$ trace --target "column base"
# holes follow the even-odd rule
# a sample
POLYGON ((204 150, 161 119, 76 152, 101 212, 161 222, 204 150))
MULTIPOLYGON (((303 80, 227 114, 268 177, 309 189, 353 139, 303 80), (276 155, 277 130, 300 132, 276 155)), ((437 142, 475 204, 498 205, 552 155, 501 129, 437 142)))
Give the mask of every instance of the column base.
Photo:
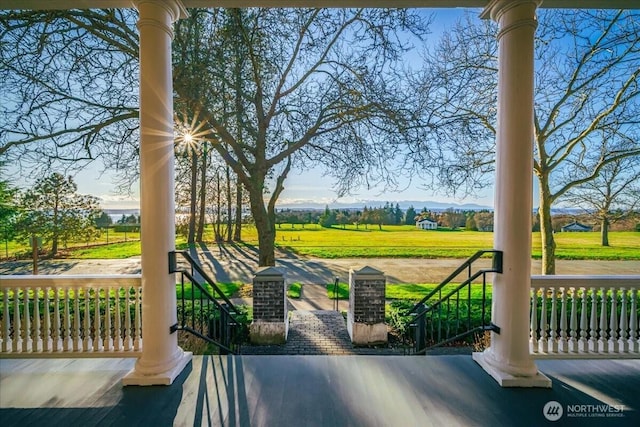
POLYGON ((151 374, 142 374, 136 371, 135 366, 122 380, 122 384, 125 386, 142 386, 165 385, 171 385, 175 379, 179 376, 186 366, 192 359, 192 352, 183 352, 171 369, 163 372, 151 374))
POLYGON ((353 345, 358 346, 381 345, 388 343, 388 329, 385 323, 370 324, 353 322, 353 319, 348 316, 347 329, 353 345))
POLYGON ((539 371, 534 376, 515 376, 500 370, 494 366, 488 363, 485 359, 485 354, 481 352, 474 352, 472 356, 473 360, 477 363, 490 375, 496 380, 501 387, 512 387, 535 388, 552 388, 552 380, 539 371))
POLYGON ((254 345, 278 345, 286 343, 288 334, 288 321, 284 322, 266 322, 258 321, 256 322, 252 322, 250 326, 250 342, 254 345))

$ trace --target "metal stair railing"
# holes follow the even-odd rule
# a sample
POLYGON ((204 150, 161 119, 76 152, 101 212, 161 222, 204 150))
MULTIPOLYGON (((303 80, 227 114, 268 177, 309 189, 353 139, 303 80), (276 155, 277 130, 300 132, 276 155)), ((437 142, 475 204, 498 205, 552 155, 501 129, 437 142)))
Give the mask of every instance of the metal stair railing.
POLYGON ((502 273, 502 251, 492 249, 479 251, 465 261, 445 279, 402 316, 406 319, 404 331, 405 351, 411 354, 425 354, 428 349, 459 341, 478 332, 490 330, 499 333, 499 327, 490 322, 487 318, 488 312, 486 304, 486 296, 487 286, 486 275, 490 273, 502 273), (482 296, 479 302, 480 320, 474 320, 473 312, 477 309, 472 298, 472 287, 478 277, 482 277, 482 296), (492 268, 478 270, 474 273, 472 267, 474 262, 487 254, 492 254, 492 268), (466 270, 468 277, 457 285, 451 282, 466 270))
POLYGON ((243 330, 243 324, 239 320, 239 310, 227 297, 193 257, 187 251, 171 251, 169 255, 169 273, 180 273, 181 297, 178 301, 178 322, 170 328, 172 333, 178 330, 183 330, 217 346, 222 354, 240 354, 243 330), (189 265, 189 270, 178 266, 177 256, 182 256, 189 265), (185 283, 191 283, 190 297, 185 295, 185 283), (196 272, 203 280, 196 279, 195 274, 196 272))

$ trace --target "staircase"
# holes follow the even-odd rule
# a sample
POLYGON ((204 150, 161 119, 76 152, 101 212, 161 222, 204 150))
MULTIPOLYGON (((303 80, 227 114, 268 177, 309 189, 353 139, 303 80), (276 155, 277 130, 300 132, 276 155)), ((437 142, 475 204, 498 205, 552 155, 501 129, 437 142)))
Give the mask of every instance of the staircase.
POLYGON ((181 330, 192 334, 218 347, 221 354, 239 354, 243 336, 246 332, 246 327, 240 320, 241 312, 225 295, 194 258, 187 251, 174 251, 169 253, 169 260, 170 272, 179 274, 179 284, 182 296, 177 300, 178 322, 170 328, 171 333, 181 330))
POLYGON ((500 332, 500 328, 490 322, 490 311, 487 305, 487 283, 486 276, 490 273, 502 273, 502 252, 492 249, 479 251, 465 261, 435 288, 403 315, 406 320, 404 331, 405 348, 407 353, 416 355, 425 354, 427 350, 450 343, 462 341, 479 332, 489 331, 500 332), (492 264, 490 268, 474 269, 474 262, 490 254, 492 258, 492 264), (461 282, 452 283, 460 274, 466 274, 466 278, 461 282))

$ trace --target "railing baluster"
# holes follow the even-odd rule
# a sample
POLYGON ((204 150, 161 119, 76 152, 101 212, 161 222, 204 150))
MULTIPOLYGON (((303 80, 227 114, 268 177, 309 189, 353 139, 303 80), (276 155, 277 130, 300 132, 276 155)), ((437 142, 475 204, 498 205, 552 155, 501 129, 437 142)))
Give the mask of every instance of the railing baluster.
POLYGON ((120 311, 121 303, 121 299, 120 294, 121 288, 119 285, 115 290, 114 329, 114 351, 123 351, 123 343, 121 327, 121 309, 120 311))
POLYGON ((591 287, 591 303, 590 326, 590 332, 589 347, 589 352, 597 352, 598 348, 598 344, 597 337, 598 339, 597 322, 597 293, 595 287, 591 287))
POLYGON ((80 305, 80 288, 76 287, 74 290, 74 319, 73 323, 74 327, 73 336, 73 350, 77 352, 81 352, 83 343, 81 333, 81 328, 80 305))
POLYGON ((598 351, 601 353, 608 353, 608 345, 607 341, 608 333, 608 320, 607 311, 608 297, 606 288, 601 288, 601 310, 600 317, 599 330, 598 351))
POLYGON ((635 353, 639 353, 640 341, 638 335, 638 320, 637 297, 637 289, 634 288, 631 292, 631 306, 630 321, 629 328, 630 326, 629 338, 629 351, 635 353))
POLYGON ((43 352, 51 352, 53 343, 51 332, 51 326, 50 303, 50 290, 49 286, 44 288, 43 299, 43 352))
POLYGON ((31 334, 31 323, 29 305, 29 294, 30 288, 26 287, 23 291, 23 312, 22 330, 23 334, 22 347, 22 352, 29 353, 32 351, 32 346, 33 342, 31 334))
POLYGON ((70 352, 73 350, 72 345, 71 332, 70 309, 70 305, 69 288, 64 288, 64 302, 63 325, 64 330, 63 332, 64 336, 63 343, 63 348, 65 352, 70 352))
MULTIPOLYGON (((19 293, 19 289, 16 288, 14 291, 14 315, 13 319, 14 323, 13 340, 13 352, 22 352, 22 340, 21 317, 20 304, 19 293)), ((24 290, 21 292, 25 292, 24 290)))
POLYGON ((141 288, 136 286, 135 291, 135 315, 134 319, 135 327, 134 350, 138 351, 142 349, 141 324, 140 308, 141 302, 141 288))
POLYGON ((84 329, 83 333, 84 337, 83 344, 83 350, 87 352, 93 351, 93 341, 91 331, 91 317, 90 300, 91 302, 90 293, 90 288, 85 287, 83 291, 84 299, 84 329))
POLYGON ((620 336, 618 342, 618 348, 621 353, 628 353, 629 349, 628 340, 628 323, 627 304, 627 300, 628 296, 626 288, 622 288, 621 291, 622 295, 621 300, 620 325, 620 336))
POLYGON ((93 347, 94 351, 103 351, 103 345, 101 337, 101 327, 100 304, 100 288, 96 287, 94 290, 94 324, 93 343, 93 347))
POLYGON ((104 306, 105 304, 104 323, 104 334, 105 338, 103 343, 104 351, 113 351, 113 338, 111 329, 111 325, 110 294, 111 288, 106 286, 105 291, 104 306))
MULTIPOLYGON (((9 305, 9 293, 11 292, 11 288, 5 288, 3 291, 3 310, 2 331, 3 339, 1 349, 3 353, 9 353, 13 351, 13 346, 12 348, 13 341, 10 334, 11 330, 11 323, 9 305)), ((14 294, 18 291, 14 290, 14 294)))
POLYGON ((40 305, 39 296, 40 287, 35 287, 34 290, 33 305, 34 309, 33 322, 33 337, 34 343, 33 352, 42 352, 41 324, 40 318, 40 314, 39 303, 40 305))
POLYGON ((558 345, 558 350, 564 353, 568 352, 568 339, 567 328, 568 328, 567 321, 567 296, 566 287, 560 288, 561 296, 561 303, 560 326, 560 337, 558 345))
POLYGON ((133 336, 132 332, 131 311, 130 313, 131 305, 131 301, 130 296, 132 289, 128 285, 125 291, 125 318, 124 345, 124 350, 129 351, 133 349, 133 336))
POLYGON ((611 297, 611 312, 609 322, 610 331, 608 345, 608 351, 611 352, 616 353, 619 351, 618 340, 618 324, 617 301, 617 289, 613 287, 611 297))
POLYGON ((578 339, 577 328, 578 324, 577 317, 577 295, 578 289, 575 287, 571 288, 571 304, 570 327, 569 351, 573 353, 578 352, 578 339))
POLYGON ((537 313, 538 308, 537 297, 537 288, 532 288, 531 307, 531 312, 530 335, 530 348, 531 352, 536 353, 538 352, 538 339, 537 332, 538 328, 537 313))
POLYGON ((548 347, 547 351, 553 353, 558 353, 557 328, 557 291, 555 287, 550 288, 551 296, 551 310, 550 323, 548 343, 548 347))
POLYGON ((541 304, 540 327, 539 352, 543 353, 547 353, 548 348, 547 329, 548 329, 547 316, 546 301, 547 297, 546 288, 542 286, 541 291, 541 304))
POLYGON ((54 326, 53 336, 54 342, 54 346, 53 348, 55 352, 59 352, 63 351, 63 346, 60 313, 60 290, 57 286, 53 288, 54 294, 54 317, 53 322, 54 326))
POLYGON ((588 352, 588 326, 587 322, 588 304, 588 295, 586 287, 581 287, 581 304, 580 331, 580 338, 578 343, 578 347, 579 351, 584 353, 588 352))

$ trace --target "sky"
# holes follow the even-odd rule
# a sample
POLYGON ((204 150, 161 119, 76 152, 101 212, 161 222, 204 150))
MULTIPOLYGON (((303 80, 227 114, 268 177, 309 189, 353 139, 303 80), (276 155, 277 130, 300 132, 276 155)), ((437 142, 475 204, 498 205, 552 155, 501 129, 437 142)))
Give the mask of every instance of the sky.
MULTIPOLYGON (((338 198, 333 188, 333 183, 331 179, 322 175, 322 168, 301 171, 292 171, 285 183, 285 189, 280 198, 280 204, 297 204, 303 206, 305 201, 330 205, 337 202, 356 204, 360 202, 380 201, 381 202, 424 201, 447 202, 455 205, 469 203, 493 207, 493 188, 488 188, 480 193, 475 198, 469 197, 463 199, 437 194, 424 188, 419 181, 410 183, 406 182, 400 182, 400 188, 407 188, 403 191, 397 191, 385 193, 382 189, 360 190, 349 196, 338 198)), ((117 194, 114 174, 109 172, 101 174, 102 165, 98 163, 89 166, 73 177, 78 186, 78 192, 82 194, 90 194, 100 198, 102 209, 139 209, 139 192, 138 185, 133 185, 133 193, 129 195, 117 194)), ((434 22, 431 27, 430 40, 438 40, 443 30, 447 28, 464 14, 464 9, 432 9, 424 12, 434 14, 434 22)), ((479 13, 478 9, 471 13, 479 13)))

